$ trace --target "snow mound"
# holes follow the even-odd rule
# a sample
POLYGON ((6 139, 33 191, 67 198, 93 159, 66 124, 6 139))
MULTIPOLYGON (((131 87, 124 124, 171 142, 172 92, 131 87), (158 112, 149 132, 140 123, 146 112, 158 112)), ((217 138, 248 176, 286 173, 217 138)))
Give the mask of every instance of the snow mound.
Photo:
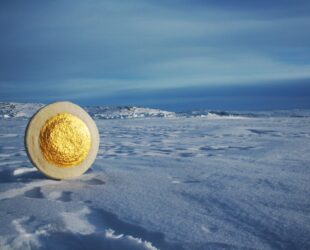
POLYGON ((139 118, 160 117, 175 117, 175 113, 173 112, 165 111, 158 109, 147 108, 139 107, 131 107, 127 106, 123 107, 118 107, 96 106, 92 106, 94 107, 87 106, 89 107, 85 107, 85 108, 92 117, 99 119, 122 119, 139 118))
MULTIPOLYGON (((94 118, 97 119, 127 119, 138 118, 161 117, 175 117, 175 113, 158 109, 147 108, 139 107, 127 107, 129 106, 121 107, 94 106, 88 106, 83 108, 94 118)), ((44 104, 28 103, 15 103, 10 102, 6 103, 0 103, 0 119, 15 118, 29 118, 42 107, 44 106, 44 104)))
POLYGON ((245 114, 241 114, 233 112, 219 111, 200 110, 198 111, 190 111, 186 113, 181 113, 181 116, 192 117, 202 117, 213 120, 216 119, 245 119, 251 117, 245 114))
POLYGON ((42 107, 44 106, 44 104, 32 103, 21 103, 8 102, 4 103, 0 103, 0 118, 28 118, 30 117, 42 107))
POLYGON ((232 114, 226 115, 219 115, 215 113, 209 112, 211 113, 209 113, 206 115, 201 115, 201 117, 207 117, 209 119, 248 119, 248 117, 237 115, 230 115, 232 114))

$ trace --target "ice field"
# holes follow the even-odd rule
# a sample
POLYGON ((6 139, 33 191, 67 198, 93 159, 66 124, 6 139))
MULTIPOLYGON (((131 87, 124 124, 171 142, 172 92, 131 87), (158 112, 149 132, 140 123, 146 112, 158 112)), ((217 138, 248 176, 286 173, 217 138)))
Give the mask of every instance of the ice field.
POLYGON ((109 119, 95 108, 88 108, 100 131, 101 144, 97 159, 91 169, 78 179, 62 181, 48 180, 30 164, 24 148, 24 133, 29 117, 40 105, 20 105, 2 104, 0 119, 0 249, 121 249, 254 249, 310 249, 310 111, 284 111, 231 115, 224 113, 194 113, 182 114, 146 109, 124 109, 121 116, 119 109, 109 110, 109 119))

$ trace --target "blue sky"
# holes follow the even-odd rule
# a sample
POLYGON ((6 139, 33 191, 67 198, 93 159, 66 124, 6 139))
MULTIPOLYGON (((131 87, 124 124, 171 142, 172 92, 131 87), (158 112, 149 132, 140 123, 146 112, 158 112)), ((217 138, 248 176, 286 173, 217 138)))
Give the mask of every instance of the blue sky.
MULTIPOLYGON (((202 0, 174 1, 164 0, 144 1, 140 0, 122 1, 93 0, 87 1, 77 0, 73 1, 65 0, 44 1, 34 0, 2 0, 0 4, 0 101, 47 102, 59 100, 71 100, 81 104, 123 105, 127 104, 155 106, 174 108, 183 106, 188 108, 195 102, 197 107, 206 108, 212 106, 225 109, 257 108, 289 108, 310 107, 310 1, 269 0, 265 1, 220 0, 214 1, 202 0), (259 102, 241 103, 257 90, 261 93, 269 93, 270 100, 260 107, 259 102), (300 88, 305 91, 295 91, 300 88)), ((266 94, 262 94, 259 98, 265 98, 266 94)))

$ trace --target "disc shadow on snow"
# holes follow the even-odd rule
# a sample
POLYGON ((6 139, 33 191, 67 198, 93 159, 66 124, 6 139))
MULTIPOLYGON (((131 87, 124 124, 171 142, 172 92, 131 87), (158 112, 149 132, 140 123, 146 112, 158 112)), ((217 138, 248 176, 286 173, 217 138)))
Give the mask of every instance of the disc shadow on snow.
POLYGON ((34 168, 27 167, 23 167, 21 168, 14 168, 4 169, 0 171, 0 183, 15 183, 13 182, 20 183, 27 183, 31 182, 35 180, 44 180, 48 178, 34 168))

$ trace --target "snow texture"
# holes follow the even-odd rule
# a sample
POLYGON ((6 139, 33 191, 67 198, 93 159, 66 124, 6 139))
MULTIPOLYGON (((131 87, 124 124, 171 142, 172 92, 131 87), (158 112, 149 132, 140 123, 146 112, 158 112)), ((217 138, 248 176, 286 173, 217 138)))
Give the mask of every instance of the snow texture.
POLYGON ((101 107, 88 107, 99 128, 101 140, 99 153, 93 167, 81 177, 73 180, 57 181, 47 179, 30 164, 24 148, 24 130, 30 117, 41 105, 7 103, 1 105, 0 135, 0 249, 130 249, 190 249, 310 249, 310 119, 308 110, 263 112, 257 113, 235 113, 198 111, 151 118, 150 110, 141 108, 144 118, 122 120, 123 115, 117 115, 123 108, 114 109, 113 119, 102 119, 104 112, 94 113, 101 107))

